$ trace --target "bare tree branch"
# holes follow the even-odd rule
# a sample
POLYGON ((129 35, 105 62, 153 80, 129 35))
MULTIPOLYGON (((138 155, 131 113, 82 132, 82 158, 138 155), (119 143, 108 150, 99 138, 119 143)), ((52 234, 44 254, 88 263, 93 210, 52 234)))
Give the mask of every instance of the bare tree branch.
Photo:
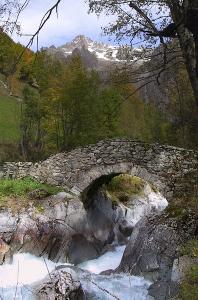
POLYGON ((63 0, 57 0, 57 2, 49 9, 48 10, 45 14, 41 20, 41 21, 38 28, 34 34, 32 36, 28 43, 18 57, 12 69, 12 73, 15 72, 16 67, 19 62, 27 49, 31 47, 36 37, 37 39, 37 50, 38 48, 38 37, 40 32, 46 23, 50 18, 53 12, 56 11, 57 14, 58 12, 58 7, 60 3, 63 0))

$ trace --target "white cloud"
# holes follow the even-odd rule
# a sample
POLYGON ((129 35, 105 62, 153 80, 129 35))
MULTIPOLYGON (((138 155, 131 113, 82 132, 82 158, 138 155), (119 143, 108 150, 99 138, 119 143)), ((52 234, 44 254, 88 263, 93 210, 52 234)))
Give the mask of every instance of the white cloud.
MULTIPOLYGON (((58 19, 55 12, 47 22, 41 32, 39 36, 39 47, 53 45, 57 46, 61 45, 70 40, 79 34, 83 34, 95 40, 107 40, 107 37, 102 37, 102 33, 101 26, 103 26, 109 22, 109 20, 105 15, 99 18, 93 14, 88 14, 88 4, 83 0, 62 0, 59 6, 59 10, 58 19)), ((21 25, 21 30, 23 34, 31 34, 35 33, 43 16, 48 9, 57 1, 55 0, 30 0, 30 4, 23 12, 20 17, 19 21, 21 25)), ((29 41, 29 37, 15 37, 13 38, 21 43, 25 44, 29 41)), ((37 46, 34 44, 33 49, 37 46)))

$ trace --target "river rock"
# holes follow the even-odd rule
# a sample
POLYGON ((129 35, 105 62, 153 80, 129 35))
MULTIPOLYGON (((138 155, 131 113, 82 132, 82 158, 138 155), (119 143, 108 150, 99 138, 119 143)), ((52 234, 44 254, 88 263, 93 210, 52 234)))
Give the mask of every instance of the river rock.
POLYGON ((124 253, 120 266, 117 268, 116 272, 127 272, 133 275, 142 275, 147 279, 151 280, 153 283, 150 288, 149 294, 157 300, 162 300, 169 299, 175 296, 177 292, 177 284, 171 280, 173 264, 178 255, 178 249, 179 245, 197 233, 197 220, 194 219, 193 214, 189 213, 189 215, 185 215, 185 218, 176 220, 170 218, 165 214, 158 216, 147 217, 140 221, 134 229, 129 242, 124 253))
POLYGON ((71 241, 69 244, 69 249, 68 254, 69 262, 76 265, 88 260, 97 258, 100 254, 102 250, 102 243, 98 241, 92 242, 88 240, 82 235, 78 234, 80 235, 75 235, 73 236, 71 241))
POLYGON ((131 234, 133 230, 133 226, 124 218, 122 218, 119 222, 119 229, 122 234, 126 237, 132 236, 131 235, 131 234))
POLYGON ((6 243, 1 239, 0 240, 0 264, 2 264, 6 253, 8 252, 10 248, 8 244, 6 243))
POLYGON ((62 268, 64 269, 55 270, 40 283, 39 283, 38 287, 35 288, 37 295, 37 299, 40 300, 64 300, 62 299, 68 300, 66 299, 73 300, 84 300, 84 293, 82 289, 81 284, 76 273, 72 269, 68 268, 62 268))

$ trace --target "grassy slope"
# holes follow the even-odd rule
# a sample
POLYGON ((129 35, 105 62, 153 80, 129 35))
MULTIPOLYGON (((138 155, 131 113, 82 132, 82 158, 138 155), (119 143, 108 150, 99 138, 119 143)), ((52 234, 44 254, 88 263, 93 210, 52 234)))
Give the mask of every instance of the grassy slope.
POLYGON ((0 92, 0 143, 16 143, 19 139, 19 132, 20 112, 20 102, 18 102, 15 98, 7 96, 3 96, 0 92))
POLYGON ((38 200, 44 198, 45 193, 43 194, 43 190, 48 193, 47 194, 51 195, 56 194, 62 190, 61 188, 40 183, 30 178, 26 178, 22 179, 17 179, 13 180, 9 179, 1 179, 0 182, 0 210, 6 209, 10 208, 13 213, 21 212, 23 208, 27 208, 29 207, 31 202, 35 200, 35 206, 39 207, 39 205, 40 205, 38 200), (37 189, 41 189, 40 192, 38 190, 37 194, 39 197, 38 199, 34 198, 29 198, 28 193, 37 189))

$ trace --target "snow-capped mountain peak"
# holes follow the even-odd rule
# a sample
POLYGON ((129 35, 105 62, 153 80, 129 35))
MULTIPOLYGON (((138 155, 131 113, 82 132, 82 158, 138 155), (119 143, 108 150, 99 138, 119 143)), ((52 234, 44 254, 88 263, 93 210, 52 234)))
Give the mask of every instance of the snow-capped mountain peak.
POLYGON ((93 42, 90 38, 86 37, 83 35, 79 35, 75 37, 72 41, 67 43, 60 48, 70 48, 74 50, 76 48, 88 48, 89 44, 93 43, 93 42))
POLYGON ((100 42, 96 42, 87 37, 83 35, 78 35, 70 42, 68 42, 64 45, 57 49, 62 51, 66 57, 72 54, 72 52, 76 49, 85 49, 89 51, 90 53, 95 55, 98 60, 108 61, 113 62, 122 62, 127 60, 130 55, 132 58, 132 60, 137 59, 139 58, 142 52, 141 49, 131 48, 122 46, 122 47, 118 46, 110 45, 100 42))

